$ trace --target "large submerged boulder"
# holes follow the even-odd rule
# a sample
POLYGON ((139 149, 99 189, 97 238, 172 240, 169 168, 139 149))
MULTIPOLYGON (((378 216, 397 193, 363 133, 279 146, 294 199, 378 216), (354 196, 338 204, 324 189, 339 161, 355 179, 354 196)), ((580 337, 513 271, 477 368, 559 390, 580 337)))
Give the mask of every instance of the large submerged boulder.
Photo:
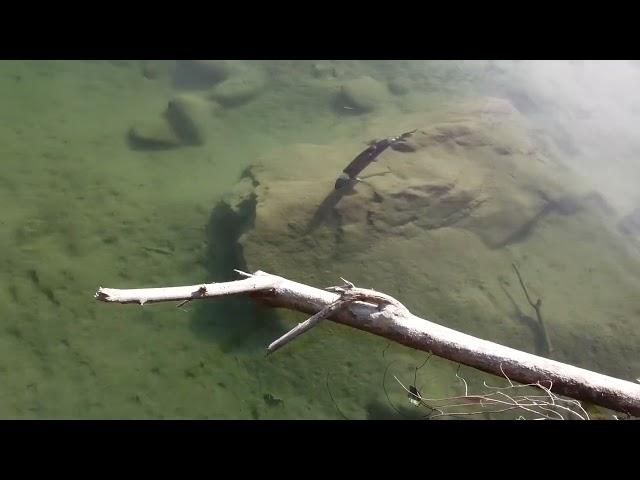
POLYGON ((211 129, 211 120, 213 115, 214 107, 206 99, 190 94, 180 94, 171 99, 168 103, 165 113, 166 118, 182 142, 187 145, 201 145, 206 142, 207 136, 211 129))
POLYGON ((266 154, 248 168, 234 192, 222 203, 246 225, 237 242, 246 269, 260 269, 316 285, 336 284, 339 275, 365 287, 372 287, 398 297, 415 312, 465 332, 537 353, 539 334, 521 321, 527 306, 510 264, 516 260, 534 294, 542 297, 549 330, 559 359, 625 377, 638 364, 622 366, 618 352, 633 350, 628 340, 615 337, 622 319, 632 317, 619 298, 640 282, 640 265, 637 258, 626 254, 617 237, 614 213, 604 198, 581 183, 563 165, 540 150, 530 136, 525 121, 510 103, 496 98, 454 105, 445 111, 372 119, 366 136, 350 143, 288 145, 266 154), (366 141, 416 129, 405 145, 387 150, 361 173, 362 180, 352 190, 336 193, 334 186, 337 175, 366 145, 366 141), (605 302, 601 289, 595 295, 590 284, 579 280, 584 273, 584 262, 612 275, 608 282, 617 285, 605 302), (575 345, 584 342, 594 353, 587 359, 575 353, 575 345), (631 279, 622 285, 616 269, 626 269, 623 277, 631 279), (595 340, 585 333, 597 325, 599 333, 595 340))
POLYGON ((209 137, 215 134, 216 128, 214 120, 220 106, 200 96, 190 93, 180 93, 169 100, 163 113, 157 117, 138 122, 129 128, 128 135, 129 144, 132 148, 140 150, 154 150, 169 149, 186 146, 199 146, 204 145, 209 137))
POLYGON ((267 83, 267 73, 261 65, 255 62, 220 60, 184 60, 177 62, 174 72, 174 86, 179 89, 199 92, 204 97, 209 97, 225 107, 235 107, 246 103, 258 96, 264 89, 267 83))
POLYGON ((131 147, 136 150, 160 150, 177 148, 182 145, 182 141, 165 118, 157 118, 143 122, 138 122, 131 126, 128 133, 128 140, 131 147))
POLYGON ((210 96, 224 107, 234 107, 242 105, 256 98, 263 90, 267 83, 266 73, 256 66, 238 65, 232 71, 234 75, 212 88, 210 96))
POLYGON ((181 60, 176 63, 176 67, 174 73, 174 84, 177 88, 188 89, 207 89, 227 79, 230 75, 232 68, 232 62, 225 60, 181 60))
MULTIPOLYGON (((342 231, 339 249, 360 248, 360 241, 351 242, 347 230, 357 237, 366 237, 369 243, 392 236, 412 237, 443 228, 463 229, 476 234, 489 248, 499 248, 523 237, 542 216, 554 211, 561 214, 569 199, 586 194, 568 180, 568 173, 536 150, 519 126, 517 112, 506 102, 492 100, 481 105, 471 104, 450 112, 437 122, 427 122, 418 115, 403 117, 405 130, 413 128, 417 131, 404 142, 385 152, 362 173, 363 181, 334 205, 322 207, 324 199, 332 192, 336 177, 352 158, 367 145, 335 146, 300 145, 289 146, 266 155, 246 173, 256 185, 257 202, 256 229, 269 228, 270 235, 292 231, 303 234, 312 218, 323 218, 314 234, 324 231, 342 231), (512 117, 499 131, 494 128, 494 122, 508 115, 512 117)), ((381 126, 375 126, 371 135, 381 137, 381 126)))
POLYGON ((369 76, 362 76, 344 82, 340 87, 337 99, 338 105, 344 108, 352 109, 356 113, 367 113, 377 109, 380 105, 386 101, 388 96, 387 91, 384 85, 375 79, 369 76))

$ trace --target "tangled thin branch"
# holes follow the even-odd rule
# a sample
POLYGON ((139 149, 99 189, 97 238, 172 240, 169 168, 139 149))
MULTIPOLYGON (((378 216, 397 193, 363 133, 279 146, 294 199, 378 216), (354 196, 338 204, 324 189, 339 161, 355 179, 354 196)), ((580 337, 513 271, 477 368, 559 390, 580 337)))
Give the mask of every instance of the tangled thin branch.
POLYGON ((463 385, 464 391, 463 395, 441 398, 427 398, 421 394, 415 385, 406 386, 394 375, 395 379, 407 393, 410 400, 414 405, 427 407, 431 412, 427 418, 448 417, 455 417, 494 414, 510 411, 520 411, 519 419, 546 420, 591 420, 588 414, 577 400, 562 398, 551 391, 553 385, 550 379, 545 386, 541 381, 522 385, 514 384, 500 366, 503 375, 508 382, 508 387, 493 386, 483 382, 484 386, 488 391, 477 393, 470 393, 467 381, 456 372, 456 377, 463 385), (518 393, 528 388, 536 388, 541 394, 524 394, 518 393), (465 411, 471 406, 481 407, 465 411))

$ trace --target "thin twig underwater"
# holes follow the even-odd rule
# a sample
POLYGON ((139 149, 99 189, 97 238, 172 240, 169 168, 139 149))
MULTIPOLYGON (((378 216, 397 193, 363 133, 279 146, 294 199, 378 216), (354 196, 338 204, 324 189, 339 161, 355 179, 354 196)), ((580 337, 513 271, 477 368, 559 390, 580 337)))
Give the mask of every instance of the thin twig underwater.
POLYGON ((467 381, 458 373, 463 365, 459 365, 455 377, 464 385, 464 394, 457 396, 438 398, 424 398, 414 385, 405 386, 398 378, 393 376, 400 385, 414 401, 412 403, 426 407, 431 411, 427 417, 431 419, 439 417, 465 417, 477 415, 489 415, 513 411, 523 412, 516 419, 551 420, 590 420, 589 415, 577 400, 562 398, 551 391, 553 385, 551 381, 530 383, 522 385, 514 384, 501 367, 502 374, 508 382, 507 386, 493 386, 483 382, 484 387, 490 390, 478 393, 470 393, 467 381), (534 388, 542 390, 543 394, 524 394, 514 395, 513 393, 528 388, 534 388), (456 409, 469 407, 471 405, 480 405, 479 409, 468 411, 460 411, 456 409), (530 418, 524 417, 528 414, 530 418))
POLYGON ((371 141, 368 147, 357 155, 343 170, 335 182, 334 188, 326 197, 320 205, 305 229, 305 233, 309 234, 322 223, 343 197, 354 193, 354 187, 357 183, 362 182, 367 178, 386 174, 391 172, 389 171, 375 173, 361 177, 357 176, 368 166, 376 160, 388 148, 399 142, 403 141, 418 130, 413 130, 397 136, 371 141))
MULTIPOLYGON (((394 379, 406 393, 410 405, 425 408, 429 411, 422 415, 411 414, 409 408, 399 408, 391 399, 387 386, 387 379, 391 367, 399 362, 399 359, 387 363, 382 379, 382 387, 388 404, 399 417, 409 420, 426 419, 434 419, 442 417, 459 418, 482 416, 489 417, 507 412, 519 412, 517 420, 591 420, 589 414, 579 401, 560 397, 552 392, 553 384, 550 380, 526 384, 515 384, 500 367, 501 371, 507 382, 506 386, 494 386, 482 381, 486 390, 476 393, 471 392, 467 381, 460 373, 462 365, 458 365, 455 376, 463 387, 463 394, 437 398, 426 398, 422 388, 418 387, 418 371, 427 365, 433 356, 430 352, 424 361, 413 368, 413 382, 406 385, 394 374, 394 379), (529 388, 538 390, 538 393, 521 392, 529 388)), ((332 402, 342 418, 350 420, 339 407, 329 387, 329 374, 327 374, 326 386, 332 402)), ((387 344, 382 353, 383 359, 391 343, 387 344)))
POLYGON ((330 397, 336 409, 344 420, 350 420, 342 411, 335 400, 332 393, 330 389, 329 382, 330 372, 327 372, 326 383, 326 387, 330 397))
POLYGON ((391 173, 391 170, 387 169, 386 171, 373 173, 368 175, 352 179, 350 179, 339 188, 331 190, 317 209, 312 218, 308 223, 304 231, 305 235, 314 231, 321 223, 327 219, 329 215, 334 209, 343 197, 354 194, 355 192, 354 186, 359 183, 369 184, 366 179, 391 173))

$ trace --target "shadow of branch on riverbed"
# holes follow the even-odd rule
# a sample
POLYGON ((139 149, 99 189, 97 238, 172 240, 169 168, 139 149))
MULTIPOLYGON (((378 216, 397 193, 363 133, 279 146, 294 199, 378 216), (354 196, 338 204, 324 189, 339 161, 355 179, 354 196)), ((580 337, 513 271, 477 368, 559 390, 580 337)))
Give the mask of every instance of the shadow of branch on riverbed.
MULTIPOLYGON (((285 333, 286 329, 279 320, 278 314, 272 308, 264 307, 245 297, 198 301, 187 307, 192 315, 190 324, 192 332, 199 338, 218 343, 224 351, 237 353, 261 351, 276 338, 285 333)), ((246 266, 237 240, 245 229, 254 222, 255 200, 251 199, 238 206, 238 212, 234 212, 226 203, 219 203, 212 211, 206 231, 208 247, 205 261, 209 277, 218 281, 227 281, 237 279, 233 274, 234 269, 246 270, 246 266)))

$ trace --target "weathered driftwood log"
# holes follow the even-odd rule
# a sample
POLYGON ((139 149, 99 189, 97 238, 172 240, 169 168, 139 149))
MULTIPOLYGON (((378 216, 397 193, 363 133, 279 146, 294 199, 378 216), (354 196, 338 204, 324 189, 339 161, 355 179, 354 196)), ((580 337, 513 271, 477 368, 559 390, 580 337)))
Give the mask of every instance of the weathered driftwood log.
MULTIPOLYGON (((589 402, 634 416, 640 416, 640 385, 513 349, 459 332, 413 315, 396 300, 391 297, 371 291, 365 291, 373 293, 370 299, 363 293, 354 296, 340 308, 332 312, 329 319, 383 337, 412 348, 432 353, 440 357, 525 384, 542 381, 551 382, 553 393, 589 402)), ((95 296, 100 301, 122 303, 146 303, 211 298, 233 295, 246 295, 274 307, 281 307, 311 314, 315 314, 341 299, 348 298, 341 294, 315 288, 260 271, 244 279, 236 281, 177 287, 120 290, 100 287, 95 296)))

